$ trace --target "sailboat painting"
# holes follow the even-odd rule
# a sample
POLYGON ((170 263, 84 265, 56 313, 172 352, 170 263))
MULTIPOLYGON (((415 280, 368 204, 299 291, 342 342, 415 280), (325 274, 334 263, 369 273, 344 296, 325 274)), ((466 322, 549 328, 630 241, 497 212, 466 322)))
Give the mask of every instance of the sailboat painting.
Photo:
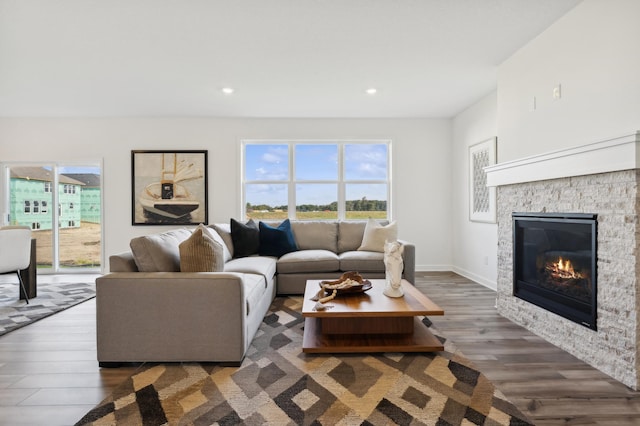
POLYGON ((207 223, 208 219, 207 208, 207 151, 141 151, 133 150, 132 155, 132 225, 194 224, 207 223))

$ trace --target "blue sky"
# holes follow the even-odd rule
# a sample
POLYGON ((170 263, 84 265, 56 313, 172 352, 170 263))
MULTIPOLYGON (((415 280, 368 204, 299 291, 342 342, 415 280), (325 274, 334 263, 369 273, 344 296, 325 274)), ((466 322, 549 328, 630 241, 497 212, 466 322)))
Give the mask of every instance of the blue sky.
POLYGON ((71 173, 94 174, 100 174, 100 167, 74 166, 63 166, 58 169, 60 174, 71 173))
MULTIPOLYGON (((282 205, 287 203, 287 182, 289 175, 289 146, 285 144, 248 144, 245 148, 245 180, 250 181, 273 181, 269 183, 258 183, 247 185, 246 200, 253 204, 282 205), (282 184, 272 182, 281 180, 282 184)), ((296 188, 297 204, 327 204, 337 200, 337 185, 326 181, 338 181, 338 171, 339 145, 327 144, 299 144, 295 147, 294 170, 296 181, 317 181, 313 183, 299 183, 296 188)), ((345 180, 358 180, 365 181, 387 179, 387 144, 346 144, 344 152, 344 161, 346 165, 344 172, 345 180)), ((359 199, 364 196, 369 199, 386 199, 386 184, 353 183, 346 186, 347 200, 359 199)))
MULTIPOLYGON (((100 167, 96 166, 58 166, 58 173, 62 174, 69 173, 95 174, 100 175, 100 167)), ((54 167, 45 164, 42 168, 51 171, 54 167)))

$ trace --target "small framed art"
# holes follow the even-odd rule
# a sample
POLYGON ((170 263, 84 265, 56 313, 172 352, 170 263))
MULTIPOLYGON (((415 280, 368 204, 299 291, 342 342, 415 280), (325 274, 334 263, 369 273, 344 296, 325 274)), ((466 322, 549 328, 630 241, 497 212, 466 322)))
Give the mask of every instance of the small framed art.
POLYGON ((485 167, 496 164, 496 138, 493 137, 489 139, 469 147, 469 217, 471 221, 494 223, 496 222, 496 187, 487 187, 487 177, 485 167))

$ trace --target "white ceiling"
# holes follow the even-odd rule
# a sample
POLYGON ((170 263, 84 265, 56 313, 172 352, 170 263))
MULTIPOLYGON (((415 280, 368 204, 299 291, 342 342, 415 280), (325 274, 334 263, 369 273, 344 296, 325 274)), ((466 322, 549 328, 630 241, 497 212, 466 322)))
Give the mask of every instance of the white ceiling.
POLYGON ((0 0, 0 117, 185 116, 252 117, 451 117, 496 88, 497 66, 577 4, 577 0, 55 0, 0 0), (219 90, 229 85, 236 93, 227 96, 219 90), (374 97, 363 92, 370 86, 379 91, 374 97))

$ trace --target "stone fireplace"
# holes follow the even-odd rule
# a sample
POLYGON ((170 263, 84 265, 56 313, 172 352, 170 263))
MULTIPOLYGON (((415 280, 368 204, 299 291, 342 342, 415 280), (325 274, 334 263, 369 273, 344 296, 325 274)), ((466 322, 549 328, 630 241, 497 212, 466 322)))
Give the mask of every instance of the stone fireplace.
MULTIPOLYGON (((638 190, 640 181, 640 133, 580 147, 492 166, 486 169, 488 184, 497 188, 498 253, 497 308, 500 314, 634 389, 640 388, 640 320, 638 314, 640 306, 640 230, 638 226, 640 207, 638 190), (583 289, 590 286, 594 294, 582 293, 577 300, 594 304, 593 324, 583 324, 582 312, 578 312, 578 318, 568 318, 538 304, 536 290, 526 286, 533 276, 555 273, 559 260, 551 259, 569 251, 577 251, 573 254, 583 277, 590 273, 589 282, 573 279, 583 289), (593 268, 585 266, 588 245, 586 236, 579 237, 576 244, 541 250, 532 246, 536 241, 550 238, 544 226, 530 221, 525 227, 531 230, 527 244, 515 242, 514 233, 523 231, 514 226, 514 212, 525 217, 551 217, 594 218, 595 237, 592 247, 598 249, 593 268), (535 250, 537 260, 524 271, 516 271, 513 252, 535 250), (534 301, 518 295, 517 279, 525 282, 526 290, 534 293, 534 301)), ((571 279, 558 272, 551 284, 565 284, 571 279)), ((578 311, 588 310, 583 303, 578 311)))

